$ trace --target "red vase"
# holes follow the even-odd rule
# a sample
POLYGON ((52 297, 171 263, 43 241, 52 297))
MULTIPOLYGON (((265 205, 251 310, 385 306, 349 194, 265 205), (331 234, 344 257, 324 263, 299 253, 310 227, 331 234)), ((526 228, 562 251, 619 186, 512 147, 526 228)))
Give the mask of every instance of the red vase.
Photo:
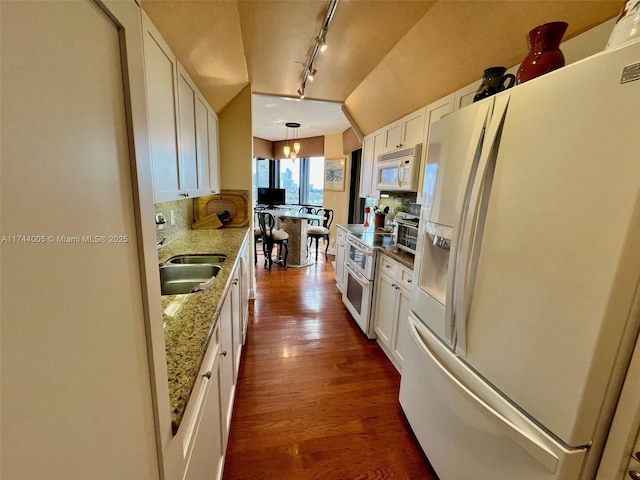
POLYGON ((529 47, 529 52, 521 64, 516 75, 516 83, 519 84, 527 81, 564 66, 565 62, 564 56, 559 47, 560 42, 568 26, 567 22, 551 22, 536 27, 529 32, 527 39, 529 47))

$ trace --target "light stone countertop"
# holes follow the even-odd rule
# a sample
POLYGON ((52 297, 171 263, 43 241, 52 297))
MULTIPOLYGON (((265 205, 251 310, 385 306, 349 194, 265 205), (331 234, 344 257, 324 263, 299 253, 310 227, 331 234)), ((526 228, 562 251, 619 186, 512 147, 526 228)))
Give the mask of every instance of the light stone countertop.
POLYGON ((178 429, 212 334, 215 330, 222 305, 231 284, 231 274, 234 270, 239 259, 239 253, 244 243, 248 238, 248 227, 239 228, 223 228, 216 230, 189 230, 182 235, 168 243, 158 250, 159 265, 174 256, 184 254, 207 254, 216 253, 226 255, 226 259, 217 275, 209 287, 199 293, 176 295, 163 295, 164 326, 172 426, 174 434, 178 429))

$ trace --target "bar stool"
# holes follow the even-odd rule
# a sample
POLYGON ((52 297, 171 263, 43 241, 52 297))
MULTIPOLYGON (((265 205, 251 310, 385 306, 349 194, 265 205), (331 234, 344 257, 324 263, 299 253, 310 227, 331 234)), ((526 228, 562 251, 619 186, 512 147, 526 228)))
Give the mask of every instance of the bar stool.
POLYGON ((307 236, 310 240, 310 246, 315 238, 315 260, 317 263, 318 257, 319 241, 321 238, 325 240, 326 244, 325 253, 325 259, 328 259, 329 237, 330 228, 334 215, 334 211, 331 209, 322 208, 317 210, 317 215, 322 213, 323 217, 322 225, 312 225, 307 228, 307 236))
POLYGON ((263 245, 263 249, 265 257, 265 267, 267 267, 270 272, 273 261, 272 256, 272 252, 274 244, 279 245, 278 261, 281 262, 285 269, 287 269, 286 261, 288 254, 288 242, 289 234, 282 230, 275 229, 276 222, 275 217, 271 214, 267 212, 257 212, 259 224, 261 232, 263 245), (285 250, 285 254, 282 258, 282 250, 283 246, 285 250))
POLYGON ((258 265, 257 264, 257 255, 258 249, 257 245, 262 242, 262 234, 261 229, 258 222, 258 218, 257 211, 254 216, 254 226, 253 231, 254 229, 254 264, 258 265))

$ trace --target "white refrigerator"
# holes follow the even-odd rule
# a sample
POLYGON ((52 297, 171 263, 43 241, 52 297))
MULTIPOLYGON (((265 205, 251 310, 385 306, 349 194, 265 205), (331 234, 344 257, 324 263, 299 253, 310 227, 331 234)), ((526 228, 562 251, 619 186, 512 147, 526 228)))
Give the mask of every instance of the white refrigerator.
POLYGON ((640 322, 640 42, 591 57, 449 114, 434 125, 428 149, 415 277, 419 283, 411 303, 409 326, 412 339, 405 356, 399 400, 416 436, 440 480, 580 480, 596 478, 597 467, 640 322))

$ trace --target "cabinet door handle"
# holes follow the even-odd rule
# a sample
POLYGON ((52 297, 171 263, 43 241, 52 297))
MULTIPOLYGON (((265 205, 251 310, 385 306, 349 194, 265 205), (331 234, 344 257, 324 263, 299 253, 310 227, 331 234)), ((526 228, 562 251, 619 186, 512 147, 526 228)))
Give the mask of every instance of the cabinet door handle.
POLYGON ((640 480, 640 472, 639 472, 635 470, 629 470, 628 473, 629 477, 634 480, 640 480))
POLYGON ((180 194, 180 195, 186 198, 187 197, 189 197, 189 193, 187 192, 183 193, 180 194))
POLYGON ((227 351, 223 351, 219 354, 226 357, 227 353, 227 351))
POLYGON ((635 460, 640 461, 640 451, 636 451, 638 452, 635 452, 632 456, 635 460))
POLYGON ((239 281, 238 280, 237 278, 233 280, 232 283, 233 285, 237 285, 239 281))
POLYGON ((210 379, 212 374, 212 372, 210 371, 208 371, 202 375, 204 377, 208 379, 210 379))

